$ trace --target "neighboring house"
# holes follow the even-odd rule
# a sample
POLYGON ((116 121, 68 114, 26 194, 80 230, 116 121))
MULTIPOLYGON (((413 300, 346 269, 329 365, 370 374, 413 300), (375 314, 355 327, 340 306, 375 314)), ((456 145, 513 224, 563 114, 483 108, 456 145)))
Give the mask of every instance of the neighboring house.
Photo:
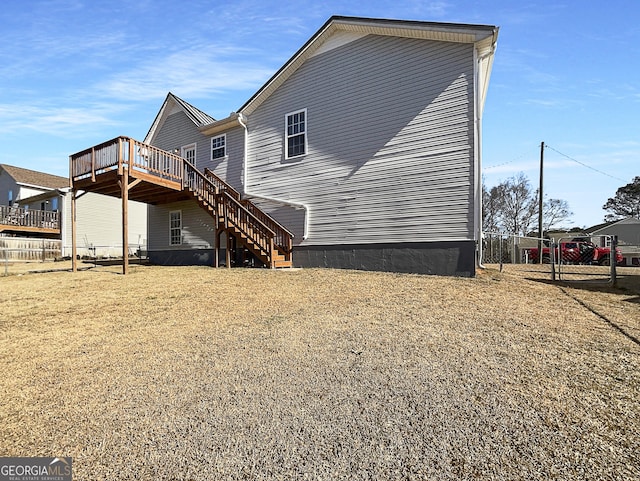
MULTIPOLYGON (((71 256, 71 209, 69 179, 24 168, 0 164, 0 235, 18 237, 57 239, 61 241, 61 256, 71 256)), ((78 234, 79 248, 78 254, 90 256, 114 256, 121 255, 121 202, 116 199, 98 195, 93 193, 86 193, 79 201, 76 215, 80 226, 78 234)), ((146 244, 146 233, 147 211, 146 205, 132 202, 130 208, 130 224, 129 239, 132 246, 146 244)))
POLYGON ((66 178, 6 164, 0 164, 0 235, 7 236, 21 236, 39 238, 52 238, 59 239, 61 233, 60 202, 59 189, 69 185, 69 180, 66 178))
POLYGON ((118 195, 105 181, 118 182, 137 199, 149 202, 149 256, 155 263, 209 263, 216 258, 222 232, 230 248, 250 246, 235 220, 222 216, 220 192, 237 191, 238 202, 250 200, 268 214, 293 234, 293 266, 315 266, 470 276, 475 275, 477 242, 481 237, 481 134, 482 114, 499 29, 492 26, 342 17, 332 17, 279 71, 234 114, 217 121, 170 93, 167 97, 142 145, 127 138, 73 155, 73 188, 118 195), (168 178, 163 185, 177 192, 164 196, 152 192, 151 171, 168 178), (120 152, 117 162, 101 151, 120 152), (202 185, 200 174, 217 187, 202 185), (126 187, 129 178, 136 178, 133 188, 126 187), (163 158, 164 167, 158 168, 157 158, 163 158), (190 161, 181 164, 173 155, 190 161), (209 202, 201 200, 211 193, 209 202))
POLYGON ((594 226, 586 230, 588 234, 594 242, 601 246, 610 246, 610 236, 617 236, 618 240, 618 246, 624 258, 623 265, 632 266, 640 266, 640 220, 635 218, 630 217, 622 220, 607 223, 594 226))

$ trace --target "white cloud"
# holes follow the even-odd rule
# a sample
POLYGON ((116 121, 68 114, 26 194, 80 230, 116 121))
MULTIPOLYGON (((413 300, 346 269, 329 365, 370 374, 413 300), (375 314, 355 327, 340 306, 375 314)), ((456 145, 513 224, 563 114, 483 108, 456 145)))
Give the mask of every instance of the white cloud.
POLYGON ((106 125, 115 125, 113 118, 115 105, 100 105, 76 107, 67 107, 26 104, 0 104, 0 123, 3 127, 3 134, 14 132, 34 131, 39 133, 55 135, 69 135, 96 129, 106 125))
POLYGON ((97 91, 106 97, 115 100, 141 101, 165 97, 168 91, 172 91, 182 96, 201 97, 225 90, 255 90, 275 72, 276 68, 270 68, 260 64, 242 60, 243 54, 242 50, 229 48, 225 49, 211 47, 203 49, 196 48, 179 51, 162 58, 154 58, 129 67, 111 78, 97 85, 97 91))

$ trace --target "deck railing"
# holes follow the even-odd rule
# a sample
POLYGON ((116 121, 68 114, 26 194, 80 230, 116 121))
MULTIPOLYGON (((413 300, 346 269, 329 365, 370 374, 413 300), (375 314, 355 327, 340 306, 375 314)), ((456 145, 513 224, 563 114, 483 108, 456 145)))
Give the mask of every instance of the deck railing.
POLYGON ((96 174, 117 168, 120 172, 125 165, 131 170, 151 174, 159 178, 178 182, 182 182, 183 174, 183 158, 178 155, 143 143, 128 137, 119 137, 72 155, 70 159, 70 171, 73 181, 88 177, 95 178, 96 174))
POLYGON ((2 205, 0 208, 0 224, 14 228, 26 227, 27 228, 51 229, 60 230, 60 217, 58 211, 47 211, 31 209, 27 209, 14 206, 6 206, 2 205))

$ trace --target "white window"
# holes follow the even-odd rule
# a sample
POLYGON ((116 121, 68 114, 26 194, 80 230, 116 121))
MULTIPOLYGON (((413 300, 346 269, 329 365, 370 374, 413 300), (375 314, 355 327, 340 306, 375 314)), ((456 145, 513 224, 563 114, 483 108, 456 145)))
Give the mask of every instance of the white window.
POLYGON ((8 192, 8 205, 11 206, 13 205, 13 192, 14 191, 10 190, 8 192))
POLYGON ((214 160, 223 158, 227 155, 226 152, 226 134, 211 138, 211 154, 212 152, 211 159, 214 160))
POLYGON ((194 166, 196 166, 196 144, 189 144, 191 145, 184 146, 181 148, 182 152, 182 157, 184 158, 190 163, 194 166))
POLYGON ((285 119, 285 158, 291 158, 305 155, 307 152, 307 109, 302 110, 286 114, 285 119))
POLYGON ((170 211, 170 245, 182 245, 182 232, 181 211, 170 211))

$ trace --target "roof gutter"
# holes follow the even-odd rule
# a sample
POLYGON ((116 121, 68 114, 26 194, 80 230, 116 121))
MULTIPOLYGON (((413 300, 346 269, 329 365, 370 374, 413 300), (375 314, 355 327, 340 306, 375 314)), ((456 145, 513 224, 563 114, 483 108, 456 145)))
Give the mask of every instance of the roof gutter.
POLYGON ((243 191, 246 196, 252 197, 285 205, 291 206, 297 209, 301 209, 305 211, 304 219, 303 240, 308 239, 309 221, 309 207, 304 204, 262 195, 249 192, 247 187, 248 173, 248 128, 245 117, 242 113, 238 113, 236 120, 244 129, 244 148, 242 172, 243 180, 243 191))

